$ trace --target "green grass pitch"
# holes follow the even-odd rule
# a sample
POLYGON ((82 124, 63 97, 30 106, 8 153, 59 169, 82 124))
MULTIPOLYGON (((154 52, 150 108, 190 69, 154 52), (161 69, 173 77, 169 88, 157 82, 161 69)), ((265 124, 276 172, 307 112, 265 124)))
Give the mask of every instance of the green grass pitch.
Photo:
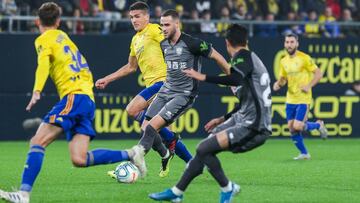
MULTIPOLYGON (((253 151, 243 154, 222 153, 219 157, 228 177, 241 185, 242 191, 234 200, 234 202, 306 202, 343 203, 360 202, 360 139, 332 139, 325 141, 314 139, 305 141, 312 156, 312 160, 304 161, 293 161, 292 157, 297 155, 297 151, 289 139, 284 140, 270 140, 263 146, 253 151)), ((146 196, 152 192, 158 192, 175 184, 184 170, 185 165, 183 161, 178 158, 173 159, 171 167, 171 173, 169 177, 162 179, 158 177, 160 161, 156 153, 150 152, 146 158, 149 173, 146 178, 138 181, 134 184, 121 184, 106 176, 106 171, 115 168, 116 164, 99 166, 83 169, 73 167, 70 162, 68 149, 66 141, 57 141, 47 148, 43 167, 33 190, 31 199, 33 203, 40 202, 108 202, 122 202, 133 203, 154 202, 146 196)), ((28 142, 0 142, 1 153, 0 158, 0 188, 8 190, 19 185, 20 179, 28 148, 28 142)), ((197 203, 218 202, 219 194, 219 188, 209 173, 205 173, 194 180, 186 192, 184 198, 184 202, 197 203)), ((91 148, 109 148, 118 149, 127 148, 138 142, 133 140, 100 141, 96 140, 91 144, 91 148)), ((198 140, 184 140, 190 150, 194 152, 198 140)))

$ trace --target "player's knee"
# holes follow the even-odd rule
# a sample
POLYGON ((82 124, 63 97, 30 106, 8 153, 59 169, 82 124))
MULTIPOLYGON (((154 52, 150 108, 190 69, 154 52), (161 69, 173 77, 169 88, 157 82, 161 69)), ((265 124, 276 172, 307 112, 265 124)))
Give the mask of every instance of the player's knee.
POLYGON ((295 131, 293 123, 289 124, 288 122, 288 127, 290 132, 291 132, 295 131))
POLYGON ((128 114, 130 117, 134 118, 138 115, 139 111, 134 108, 132 108, 132 107, 128 105, 126 108, 126 110, 128 114))
POLYGON ((49 143, 44 137, 37 135, 36 135, 32 137, 30 141, 30 145, 37 145, 41 146, 45 148, 49 143))
POLYGON ((302 131, 303 129, 304 124, 301 122, 296 122, 295 124, 294 122, 293 129, 296 131, 302 131))
POLYGON ((196 154, 201 157, 205 156, 206 154, 206 146, 204 145, 207 145, 203 142, 202 142, 200 143, 199 143, 196 149, 196 154))
POLYGON ((77 155, 78 156, 72 156, 71 160, 73 165, 76 167, 85 167, 87 166, 87 162, 86 157, 77 155))

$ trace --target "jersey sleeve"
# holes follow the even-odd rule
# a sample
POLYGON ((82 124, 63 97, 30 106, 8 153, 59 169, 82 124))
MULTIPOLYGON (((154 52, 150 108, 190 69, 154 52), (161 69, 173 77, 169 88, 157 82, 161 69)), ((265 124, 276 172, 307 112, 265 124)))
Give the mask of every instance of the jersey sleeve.
POLYGON ((220 76, 211 76, 207 75, 205 79, 205 81, 211 83, 224 85, 231 86, 239 86, 241 83, 243 78, 241 74, 233 69, 232 67, 230 70, 231 71, 230 75, 220 76))
POLYGON ((189 41, 190 44, 189 49, 190 47, 190 52, 194 54, 195 55, 207 57, 210 57, 212 50, 212 44, 205 41, 201 40, 197 38, 193 38, 193 39, 189 41))
POLYGON ((237 72, 241 74, 244 78, 252 72, 253 68, 253 66, 250 60, 251 60, 251 56, 249 54, 245 54, 241 53, 240 54, 235 57, 235 58, 231 60, 231 67, 237 72))
POLYGON ((318 68, 314 61, 313 60, 310 56, 306 56, 304 57, 305 63, 305 69, 309 71, 310 72, 314 72, 316 68, 317 69, 318 68))
POLYGON ((286 78, 287 76, 287 74, 284 68, 282 60, 280 62, 280 66, 279 77, 283 77, 286 78))
POLYGON ((37 61, 38 65, 36 71, 35 77, 35 81, 33 91, 37 91, 41 92, 43 89, 47 79, 49 75, 50 63, 50 57, 52 53, 52 49, 51 48, 47 43, 43 43, 36 40, 35 45, 38 57, 37 61))
POLYGON ((129 54, 130 56, 134 56, 135 58, 136 55, 134 45, 134 38, 133 36, 130 46, 130 53, 129 54))

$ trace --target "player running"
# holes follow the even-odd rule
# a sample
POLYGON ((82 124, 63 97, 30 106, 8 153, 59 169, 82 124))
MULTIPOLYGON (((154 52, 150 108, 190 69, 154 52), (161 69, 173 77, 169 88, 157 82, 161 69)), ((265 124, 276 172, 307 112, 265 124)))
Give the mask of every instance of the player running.
MULTIPOLYGON (((192 68, 200 71, 202 57, 207 57, 216 61, 225 73, 229 73, 229 65, 223 57, 213 48, 211 44, 181 32, 179 27, 180 21, 178 13, 174 10, 167 10, 162 15, 160 21, 162 29, 166 39, 161 42, 161 46, 167 66, 167 74, 166 81, 159 91, 156 97, 150 106, 146 114, 146 119, 143 126, 144 131, 138 145, 135 146, 137 153, 144 155, 153 147, 160 149, 163 157, 168 158, 172 156, 166 150, 160 140, 159 131, 172 123, 192 106, 198 93, 198 81, 188 77, 182 70, 192 68)), ((142 163, 138 166, 144 177, 147 171, 144 159, 144 157, 139 157, 138 161, 142 163)))
POLYGON ((76 167, 88 167, 101 164, 108 164, 126 160, 131 160, 136 155, 133 150, 121 151, 117 151, 105 149, 96 149, 88 152, 90 140, 96 136, 92 124, 94 118, 95 106, 93 91, 93 78, 86 60, 82 55, 75 44, 70 39, 67 34, 58 29, 60 22, 60 15, 61 11, 59 6, 52 2, 42 4, 38 12, 39 20, 38 24, 41 34, 35 41, 35 45, 38 56, 38 63, 32 97, 26 109, 28 112, 40 100, 41 94, 48 76, 50 76, 56 87, 60 100, 48 113, 44 118, 36 133, 30 141, 30 147, 22 177, 20 190, 16 192, 6 192, 0 189, 0 198, 16 203, 28 203, 30 200, 30 192, 32 191, 33 185, 41 169, 45 153, 45 148, 49 145, 62 134, 64 133, 69 143, 69 149, 72 163, 76 167))
POLYGON ((277 91, 287 83, 288 83, 288 88, 286 96, 286 117, 293 142, 300 152, 300 154, 293 160, 303 160, 310 159, 311 157, 307 150, 303 141, 302 132, 305 131, 319 130, 321 138, 326 139, 328 134, 323 121, 319 120, 312 122, 307 121, 307 115, 309 110, 309 106, 312 100, 312 89, 319 81, 322 77, 322 74, 320 70, 313 61, 310 56, 298 50, 299 43, 297 34, 291 33, 285 36, 284 46, 288 54, 280 60, 280 73, 279 80, 274 83, 273 90, 277 91))
MULTIPOLYGON (((164 37, 158 24, 149 23, 149 6, 144 2, 139 1, 130 6, 130 18, 134 28, 137 33, 133 36, 130 47, 130 52, 127 64, 122 67, 115 72, 107 76, 96 81, 95 86, 100 89, 103 89, 110 83, 132 73, 136 72, 137 68, 139 67, 146 85, 146 88, 143 90, 127 105, 126 110, 130 116, 141 123, 143 123, 144 118, 147 108, 165 81, 166 75, 166 66, 160 46, 160 42, 164 39, 164 37)), ((183 143, 167 128, 160 129, 160 134, 163 140, 172 153, 174 152, 187 163, 192 157, 192 156, 183 143)), ((164 159, 166 163, 162 164, 159 176, 163 177, 167 176, 169 172, 169 168, 167 168, 167 159, 164 159)), ((110 170, 109 175, 114 174, 110 170)))
POLYGON ((265 66, 257 55, 246 48, 248 40, 247 35, 247 31, 245 27, 236 24, 229 27, 226 34, 226 44, 227 50, 232 59, 231 66, 231 74, 226 76, 210 76, 199 73, 192 69, 187 69, 183 71, 188 76, 198 80, 216 84, 220 84, 230 86, 235 86, 234 91, 237 98, 241 101, 233 111, 221 117, 212 120, 206 125, 206 129, 211 131, 211 134, 205 139, 201 141, 196 150, 196 155, 189 163, 179 182, 173 187, 162 192, 150 194, 149 198, 159 201, 164 201, 181 202, 183 198, 183 194, 193 179, 201 174, 205 166, 220 186, 221 188, 220 199, 220 203, 230 203, 232 199, 240 190, 240 186, 230 180, 226 177, 216 154, 225 151, 230 151, 234 153, 244 153, 262 145, 271 134, 271 97, 270 78, 265 66))

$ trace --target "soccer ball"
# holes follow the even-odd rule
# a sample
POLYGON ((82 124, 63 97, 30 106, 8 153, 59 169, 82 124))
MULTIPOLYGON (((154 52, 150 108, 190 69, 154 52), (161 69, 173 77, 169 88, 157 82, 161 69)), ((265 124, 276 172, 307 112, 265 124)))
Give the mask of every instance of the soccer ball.
POLYGON ((116 168, 114 173, 118 182, 125 183, 134 183, 138 178, 140 173, 138 168, 132 163, 129 161, 124 161, 126 162, 121 162, 116 168))

